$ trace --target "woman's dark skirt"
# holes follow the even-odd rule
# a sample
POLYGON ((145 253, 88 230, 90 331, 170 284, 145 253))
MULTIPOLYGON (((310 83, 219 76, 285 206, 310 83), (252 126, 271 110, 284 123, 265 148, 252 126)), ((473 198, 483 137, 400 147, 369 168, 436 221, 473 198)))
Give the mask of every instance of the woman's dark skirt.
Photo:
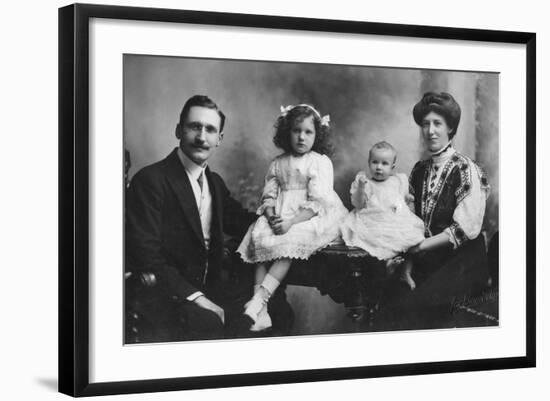
POLYGON ((474 240, 468 241, 456 250, 445 250, 426 253, 416 258, 412 274, 417 286, 415 290, 410 290, 406 284, 398 280, 392 281, 386 290, 381 303, 381 310, 377 320, 379 328, 386 330, 421 329, 454 327, 456 320, 452 317, 461 311, 461 306, 470 304, 487 289, 488 277, 488 266, 487 255, 484 237, 480 235, 474 240))

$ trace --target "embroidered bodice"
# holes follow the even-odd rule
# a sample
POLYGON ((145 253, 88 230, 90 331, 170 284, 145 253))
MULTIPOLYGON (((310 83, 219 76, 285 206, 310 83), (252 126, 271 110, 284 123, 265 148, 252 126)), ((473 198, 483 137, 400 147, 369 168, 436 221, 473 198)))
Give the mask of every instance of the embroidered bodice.
POLYGON ((483 221, 487 196, 489 192, 489 187, 486 175, 479 166, 466 156, 458 152, 452 147, 448 147, 445 151, 429 159, 418 162, 414 167, 410 176, 410 191, 415 198, 415 213, 424 221, 427 238, 445 231, 449 234, 451 243, 456 248, 469 239, 474 239, 479 235, 483 221))

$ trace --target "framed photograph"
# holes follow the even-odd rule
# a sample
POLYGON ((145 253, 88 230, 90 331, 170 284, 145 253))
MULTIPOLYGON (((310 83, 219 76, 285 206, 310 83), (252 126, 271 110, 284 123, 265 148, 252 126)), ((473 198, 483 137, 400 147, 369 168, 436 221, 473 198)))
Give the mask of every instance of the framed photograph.
POLYGON ((59 391, 74 396, 162 391, 528 367, 535 367, 535 33, 529 33, 177 10, 76 4, 59 9, 59 391))

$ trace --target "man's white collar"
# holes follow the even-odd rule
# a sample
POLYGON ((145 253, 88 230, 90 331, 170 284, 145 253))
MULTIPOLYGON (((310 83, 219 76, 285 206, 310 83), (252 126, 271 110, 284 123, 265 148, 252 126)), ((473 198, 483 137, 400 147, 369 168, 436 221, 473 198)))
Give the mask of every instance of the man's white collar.
POLYGON ((206 163, 204 167, 199 165, 194 162, 182 151, 180 147, 178 147, 177 152, 178 156, 184 167, 191 177, 196 181, 203 172, 206 168, 206 163))

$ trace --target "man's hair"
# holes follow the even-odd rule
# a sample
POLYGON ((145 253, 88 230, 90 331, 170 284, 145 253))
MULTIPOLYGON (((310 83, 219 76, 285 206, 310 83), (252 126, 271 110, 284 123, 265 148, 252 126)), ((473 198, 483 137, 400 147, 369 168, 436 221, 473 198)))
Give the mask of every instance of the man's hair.
POLYGON ((373 145, 371 149, 369 151, 369 161, 370 161, 372 154, 373 150, 388 150, 392 152, 394 156, 393 163, 395 164, 397 156, 397 153, 394 147, 389 143, 385 141, 381 141, 373 145))
POLYGON ((216 110, 220 118, 220 133, 222 132, 224 127, 225 121, 225 117, 224 113, 220 110, 216 103, 211 100, 208 96, 202 95, 194 95, 186 101, 184 105, 180 114, 179 122, 180 126, 183 126, 188 115, 190 109, 197 106, 211 109, 216 110))

